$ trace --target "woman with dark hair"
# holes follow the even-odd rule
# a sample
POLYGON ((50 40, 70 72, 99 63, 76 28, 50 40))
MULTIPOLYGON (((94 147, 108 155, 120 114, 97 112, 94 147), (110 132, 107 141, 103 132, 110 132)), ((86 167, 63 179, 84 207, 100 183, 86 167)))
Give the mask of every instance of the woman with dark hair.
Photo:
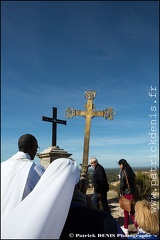
MULTIPOLYGON (((124 196, 124 197, 128 199, 132 199, 136 200, 136 193, 135 176, 136 176, 134 172, 128 163, 125 159, 120 159, 118 163, 120 167, 121 171, 120 172, 120 194, 124 196), (129 186, 128 186, 126 177, 127 175, 128 180, 129 186)), ((128 231, 129 217, 130 216, 136 228, 136 230, 138 226, 134 220, 134 216, 135 212, 133 208, 130 213, 125 210, 124 211, 124 226, 121 227, 121 228, 125 234, 126 235, 128 235, 128 231)))

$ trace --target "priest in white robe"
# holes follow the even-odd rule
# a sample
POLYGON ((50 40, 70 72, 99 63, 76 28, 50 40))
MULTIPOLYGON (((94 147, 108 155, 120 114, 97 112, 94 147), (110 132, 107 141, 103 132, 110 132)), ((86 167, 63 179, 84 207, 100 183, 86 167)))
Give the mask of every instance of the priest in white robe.
POLYGON ((34 162, 33 161, 37 151, 38 145, 37 139, 33 135, 29 134, 25 134, 19 138, 18 145, 19 151, 9 159, 1 163, 1 220, 5 219, 12 210, 17 207, 18 204, 32 191, 44 172, 45 171, 44 167, 34 162))
POLYGON ((80 172, 77 163, 73 160, 65 158, 60 158, 55 160, 50 164, 37 184, 34 189, 13 211, 2 221, 1 228, 1 235, 2 239, 59 239, 61 233, 65 223, 67 217, 71 202, 75 186, 79 182, 80 176, 80 172))

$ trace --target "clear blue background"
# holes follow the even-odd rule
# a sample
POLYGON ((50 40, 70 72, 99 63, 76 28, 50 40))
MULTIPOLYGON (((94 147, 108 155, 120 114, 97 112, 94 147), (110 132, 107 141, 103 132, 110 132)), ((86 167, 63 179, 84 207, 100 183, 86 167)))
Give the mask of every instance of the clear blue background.
MULTIPOLYGON (((117 167, 118 159, 125 158, 132 167, 141 166, 151 166, 151 157, 152 153, 150 144, 151 138, 151 115, 156 113, 156 155, 155 159, 158 165, 158 104, 159 40, 159 11, 159 1, 27 1, 1 1, 1 33, 2 37, 1 46, 2 55, 1 74, 2 86, 1 111, 1 161, 5 160, 18 151, 17 143, 20 136, 26 133, 30 133, 36 136, 42 151, 51 145, 51 123, 42 121, 42 116, 52 117, 52 107, 57 107, 57 118, 67 121, 67 125, 57 125, 57 146, 73 154, 72 156, 80 165, 83 157, 83 150, 85 118, 76 116, 72 119, 66 119, 64 112, 68 106, 77 110, 85 110, 86 99, 84 92, 91 89, 97 92, 94 104, 97 110, 104 110, 108 107, 113 107, 116 112, 113 122, 100 117, 96 117, 92 119, 89 157, 96 156, 101 164, 105 167, 117 167), (156 98, 148 96, 152 85, 156 90, 156 98), (152 106, 156 106, 156 112, 151 112, 152 106)), ((37 156, 35 160, 39 162, 37 156)))

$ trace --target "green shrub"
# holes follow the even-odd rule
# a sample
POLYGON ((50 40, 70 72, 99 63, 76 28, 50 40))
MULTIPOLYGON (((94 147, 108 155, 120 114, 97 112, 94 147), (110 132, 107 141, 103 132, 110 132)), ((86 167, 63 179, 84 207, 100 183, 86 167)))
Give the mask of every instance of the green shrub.
POLYGON ((137 196, 137 200, 147 199, 151 194, 152 190, 151 185, 151 179, 149 175, 142 173, 142 171, 137 171, 136 178, 136 182, 137 196))

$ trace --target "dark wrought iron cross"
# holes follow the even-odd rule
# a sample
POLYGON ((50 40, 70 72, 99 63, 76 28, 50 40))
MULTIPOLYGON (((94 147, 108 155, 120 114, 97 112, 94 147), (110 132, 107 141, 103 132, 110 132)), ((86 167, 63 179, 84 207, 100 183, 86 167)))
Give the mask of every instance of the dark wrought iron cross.
POLYGON ((45 121, 52 122, 52 146, 56 146, 56 142, 57 128, 57 124, 62 124, 66 125, 66 121, 58 119, 57 118, 57 108, 53 107, 53 111, 52 118, 42 116, 42 121, 45 121))

